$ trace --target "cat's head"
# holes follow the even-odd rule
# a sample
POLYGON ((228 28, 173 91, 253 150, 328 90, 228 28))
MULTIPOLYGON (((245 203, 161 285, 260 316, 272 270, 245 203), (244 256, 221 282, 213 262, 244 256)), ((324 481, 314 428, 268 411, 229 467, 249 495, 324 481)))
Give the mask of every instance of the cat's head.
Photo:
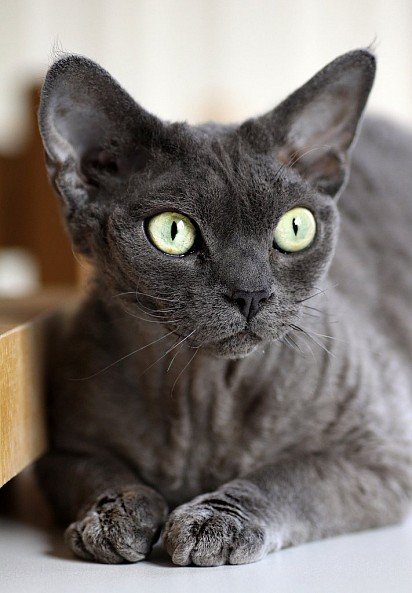
POLYGON ((330 264, 338 232, 337 198, 347 178, 349 153, 375 75, 375 59, 368 51, 358 50, 339 57, 269 113, 237 125, 223 126, 211 124, 198 126, 164 122, 144 110, 100 67, 84 57, 68 56, 56 62, 49 71, 43 88, 40 112, 40 127, 45 147, 48 171, 60 198, 74 247, 92 260, 100 280, 111 294, 121 294, 128 311, 142 319, 141 323, 160 323, 192 344, 224 356, 237 357, 250 353, 258 344, 282 338, 296 319, 304 300, 315 290, 330 264))

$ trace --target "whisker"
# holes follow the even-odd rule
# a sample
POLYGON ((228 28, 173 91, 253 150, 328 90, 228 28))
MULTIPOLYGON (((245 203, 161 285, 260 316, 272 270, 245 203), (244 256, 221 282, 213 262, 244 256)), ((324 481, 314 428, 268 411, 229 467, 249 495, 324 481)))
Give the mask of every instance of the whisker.
MULTIPOLYGON (((320 319, 320 315, 316 314, 317 313, 312 313, 305 311, 302 312, 302 313, 307 316, 318 319, 320 319)), ((300 317, 298 313, 297 312, 296 316, 300 317)))
POLYGON ((316 358, 313 350, 309 341, 308 340, 306 335, 303 335, 305 344, 309 350, 311 354, 314 361, 316 361, 316 358))
POLYGON ((313 306, 307 305, 303 305, 303 307, 313 310, 321 314, 324 314, 324 311, 313 306))
POLYGON ((292 324, 290 326, 292 330, 298 331, 303 333, 304 334, 310 339, 319 347, 321 348, 331 356, 335 358, 335 355, 321 343, 314 338, 309 332, 299 326, 292 324))
POLYGON ((274 181, 276 182, 280 177, 282 175, 283 169, 287 167, 287 164, 285 163, 283 163, 278 169, 275 174, 275 178, 274 181))
POLYGON ((293 151, 289 159, 286 163, 287 168, 293 167, 299 160, 308 154, 315 151, 323 149, 330 149, 332 146, 326 144, 322 145, 309 145, 302 147, 303 153, 298 150, 293 151))
POLYGON ((176 308, 175 308, 164 310, 149 309, 143 306, 140 302, 136 300, 135 303, 138 309, 145 315, 147 315, 154 318, 160 319, 164 319, 164 313, 176 313, 178 312, 176 308), (152 313, 151 311, 157 311, 159 314, 152 313))
POLYGON ((320 319, 322 315, 318 314, 312 313, 305 311, 295 311, 297 312, 293 312, 289 313, 294 317, 298 317, 296 318, 300 319, 302 318, 302 314, 316 319, 320 319))
POLYGON ((299 153, 297 150, 292 152, 290 156, 289 160, 284 162, 275 173, 275 181, 277 181, 282 174, 285 169, 289 169, 295 165, 301 159, 308 154, 314 151, 319 150, 326 148, 330 148, 330 145, 319 145, 315 146, 308 147, 303 153, 299 153))
POLYGON ((169 308, 170 309, 159 309, 147 307, 144 303, 141 302, 137 296, 136 294, 135 297, 135 301, 134 301, 143 313, 150 315, 154 317, 158 317, 157 313, 171 312, 175 312, 179 311, 177 306, 169 308))
POLYGON ((99 371, 89 376, 77 379, 71 379, 71 381, 82 381, 90 379, 103 373, 117 364, 128 358, 133 355, 161 341, 175 332, 172 331, 142 347, 139 348, 120 358, 114 362, 108 365, 99 371))
POLYGON ((175 344, 164 353, 164 354, 151 364, 143 371, 142 376, 151 368, 166 356, 173 350, 181 344, 190 337, 194 332, 195 334, 196 329, 194 329, 194 330, 179 342, 175 344))
POLYGON ((339 319, 333 318, 332 319, 332 314, 327 311, 319 309, 315 307, 305 304, 301 306, 305 308, 306 309, 310 309, 320 314, 318 315, 312 314, 307 311, 302 311, 303 314, 312 317, 320 319, 322 316, 326 318, 327 319, 329 324, 336 323, 338 323, 339 319))
POLYGON ((135 294, 139 294, 139 295, 148 297, 152 299, 166 301, 174 302, 178 302, 178 299, 172 299, 165 297, 161 297, 152 295, 148 293, 144 293, 137 290, 132 292, 135 294))
MULTIPOLYGON (((132 313, 126 309, 122 308, 124 312, 128 315, 132 317, 143 321, 147 323, 151 323, 164 324, 176 323, 180 321, 180 319, 164 320, 159 321, 147 319, 144 318, 132 313)), ((148 314, 143 311, 141 311, 145 314, 148 314)))
POLYGON ((135 291, 128 291, 126 292, 118 293, 113 295, 112 294, 113 298, 117 298, 123 296, 125 296, 131 294, 135 294, 135 291))
POLYGON ((326 292, 339 286, 339 283, 337 282, 334 283, 329 285, 323 289, 319 287, 315 286, 314 287, 315 289, 320 290, 321 290, 326 293, 326 292))
POLYGON ((295 152, 295 156, 293 161, 288 163, 288 168, 293 166, 301 159, 305 156, 309 154, 318 150, 331 148, 331 146, 329 145, 318 145, 313 147, 311 147, 306 150, 303 153, 299 154, 296 150, 295 152))
POLYGON ((148 293, 145 293, 137 291, 129 291, 125 292, 119 293, 112 295, 114 299, 122 296, 133 295, 139 294, 139 295, 148 297, 149 298, 159 300, 163 300, 173 302, 179 302, 179 299, 172 299, 164 297, 155 296, 148 293))
POLYGON ((282 342, 291 349, 295 351, 299 351, 302 355, 303 353, 301 349, 298 345, 290 336, 286 335, 281 338, 281 340, 282 342))
POLYGON ((328 339, 335 340, 333 341, 345 342, 346 344, 346 340, 333 336, 322 334, 315 332, 311 330, 305 330, 307 331, 312 334, 313 334, 318 337, 322 337, 328 339))
POLYGON ((299 345, 291 336, 287 336, 288 339, 298 350, 300 352, 303 354, 302 350, 299 345))
POLYGON ((314 361, 316 362, 316 357, 312 347, 309 341, 309 337, 304 334, 303 333, 303 338, 305 346, 308 348, 311 354, 314 361))
POLYGON ((192 356, 180 372, 174 382, 170 393, 170 397, 172 398, 175 387, 179 379, 188 366, 189 366, 195 357, 198 353, 201 346, 197 347, 193 355, 192 356))
POLYGON ((170 363, 169 364, 167 369, 166 372, 167 373, 169 372, 172 366, 174 361, 178 355, 182 352, 182 343, 179 348, 172 358, 170 363))
MULTIPOLYGON (((308 330, 306 327, 304 331, 305 331, 316 336, 325 338, 346 343, 346 340, 333 336, 318 333, 312 330, 308 330)), ((289 325, 294 329, 300 330, 304 329, 296 325, 292 324, 289 325)))
POLYGON ((318 292, 303 299, 296 301, 298 303, 302 303, 315 297, 321 294, 325 296, 326 292, 333 288, 334 288, 339 285, 337 284, 335 284, 323 289, 318 289, 318 292))
MULTIPOLYGON (((124 296, 130 295, 134 295, 134 296, 139 293, 136 293, 136 291, 129 291, 127 292, 119 293, 112 295, 112 298, 118 298, 124 296)), ((161 300, 166 300, 160 297, 154 297, 149 295, 145 295, 143 296, 148 296, 149 298, 153 298, 161 300)), ((169 301, 178 302, 180 301, 177 299, 168 299, 169 301)))
POLYGON ((149 323, 155 323, 160 324, 160 325, 165 323, 169 324, 172 323, 176 323, 180 321, 180 319, 165 320, 159 321, 146 319, 137 315, 133 314, 128 311, 125 310, 125 313, 132 317, 143 321, 149 323))
POLYGON ((90 271, 90 267, 86 265, 85 264, 84 260, 80 259, 78 255, 75 251, 72 245, 70 246, 72 254, 74 258, 80 267, 87 272, 90 271))

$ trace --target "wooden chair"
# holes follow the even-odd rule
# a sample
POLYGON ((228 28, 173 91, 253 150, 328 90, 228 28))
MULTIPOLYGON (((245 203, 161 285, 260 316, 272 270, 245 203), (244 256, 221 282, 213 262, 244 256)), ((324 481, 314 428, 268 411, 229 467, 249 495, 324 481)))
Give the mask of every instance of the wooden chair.
POLYGON ((37 126, 38 89, 32 89, 28 94, 28 107, 31 113, 29 135, 22 153, 11 156, 0 156, 0 248, 19 247, 26 249, 34 256, 39 265, 42 287, 41 293, 17 299, 0 299, 0 487, 45 451, 46 445, 44 402, 44 357, 49 333, 59 315, 58 311, 77 294, 81 274, 59 216, 57 200, 49 185, 45 170, 42 145, 37 126))

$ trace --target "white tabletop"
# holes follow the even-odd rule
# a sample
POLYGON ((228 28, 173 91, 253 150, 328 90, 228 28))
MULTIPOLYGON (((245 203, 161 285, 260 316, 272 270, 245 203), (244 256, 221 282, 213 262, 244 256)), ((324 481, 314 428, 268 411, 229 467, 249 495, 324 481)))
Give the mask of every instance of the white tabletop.
POLYGON ((24 519, 1 517, 0 522, 0 593, 124 593, 128 592, 139 593, 245 593, 412 593, 412 515, 403 525, 339 537, 309 544, 275 553, 256 564, 207 568, 174 566, 160 548, 155 549, 150 560, 131 565, 103 565, 74 559, 63 543, 61 531, 40 525, 38 518, 25 514, 24 519))

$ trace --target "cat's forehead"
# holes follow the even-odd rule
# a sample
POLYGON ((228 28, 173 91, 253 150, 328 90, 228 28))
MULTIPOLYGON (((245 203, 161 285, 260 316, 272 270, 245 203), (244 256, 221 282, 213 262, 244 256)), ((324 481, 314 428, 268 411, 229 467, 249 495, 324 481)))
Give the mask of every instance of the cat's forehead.
POLYGON ((193 129, 192 141, 185 150, 180 152, 178 157, 170 160, 163 171, 154 178, 150 178, 146 185, 144 194, 145 206, 157 211, 175 209, 187 214, 200 223, 219 228, 229 225, 238 229, 242 226, 250 232, 255 228, 259 231, 266 225, 272 225, 273 221, 286 210, 301 201, 306 193, 306 189, 293 172, 289 172, 270 154, 255 152, 229 129, 222 126, 201 127, 193 129))

